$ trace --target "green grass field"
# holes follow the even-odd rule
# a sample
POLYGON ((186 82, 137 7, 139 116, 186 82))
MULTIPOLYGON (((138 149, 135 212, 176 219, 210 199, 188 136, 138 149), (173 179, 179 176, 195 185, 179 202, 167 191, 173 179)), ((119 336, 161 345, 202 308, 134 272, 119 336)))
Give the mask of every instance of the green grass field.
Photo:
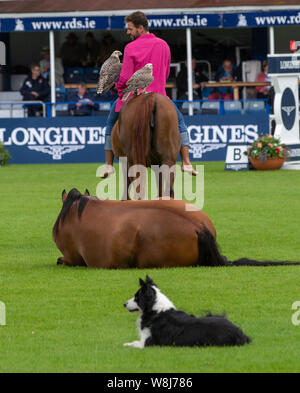
MULTIPOLYGON (((56 260, 60 254, 52 240, 51 229, 61 207, 61 190, 76 187, 83 191, 87 186, 94 195, 97 185, 96 164, 75 165, 13 165, 0 169, 0 301, 5 303, 7 311, 7 326, 0 326, 0 372, 219 372, 300 372, 300 327, 292 324, 292 303, 300 300, 300 267, 189 268, 113 271, 56 266, 56 260), (218 313, 226 310, 229 319, 240 326, 254 341, 245 347, 222 348, 148 348, 141 350, 123 347, 123 343, 138 339, 135 324, 137 315, 128 313, 122 304, 136 292, 139 277, 144 277, 147 272, 177 307, 191 313, 199 314, 208 309, 218 313)), ((222 253, 230 259, 246 256, 257 259, 288 260, 300 260, 300 174, 296 171, 224 173, 224 163, 205 163, 205 210, 215 224, 222 253)))

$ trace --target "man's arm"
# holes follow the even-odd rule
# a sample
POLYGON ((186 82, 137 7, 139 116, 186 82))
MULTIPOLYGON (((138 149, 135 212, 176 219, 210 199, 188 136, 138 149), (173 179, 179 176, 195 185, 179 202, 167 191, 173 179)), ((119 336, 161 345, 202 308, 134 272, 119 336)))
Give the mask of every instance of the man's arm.
POLYGON ((122 64, 122 68, 119 80, 116 84, 117 90, 118 88, 118 93, 120 97, 122 96, 121 92, 126 88, 126 82, 128 81, 135 71, 134 66, 134 61, 133 56, 130 55, 130 48, 129 50, 126 46, 124 53, 123 63, 122 64))

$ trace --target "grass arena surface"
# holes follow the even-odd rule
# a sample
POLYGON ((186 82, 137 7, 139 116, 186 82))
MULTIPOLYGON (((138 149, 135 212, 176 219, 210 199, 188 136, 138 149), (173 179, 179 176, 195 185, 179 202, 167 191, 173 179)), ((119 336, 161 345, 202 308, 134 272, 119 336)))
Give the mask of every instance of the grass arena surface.
MULTIPOLYGON (((13 165, 0 169, 0 301, 5 303, 7 311, 7 326, 0 326, 0 372, 223 372, 300 372, 300 327, 292 324, 292 303, 300 300, 299 282, 300 267, 180 268, 144 270, 102 270, 56 266, 56 260, 60 254, 52 240, 52 228, 61 207, 61 190, 76 187, 83 193, 86 187, 94 194, 97 186, 96 164, 61 165, 13 165), (122 305, 137 291, 138 277, 144 277, 147 272, 178 308, 198 315, 207 310, 221 313, 226 310, 228 318, 242 328, 254 341, 248 346, 227 348, 147 348, 143 350, 123 347, 123 343, 138 339, 135 324, 137 314, 129 314, 122 305)), ((262 260, 300 260, 300 180, 298 171, 250 172, 224 172, 224 163, 205 163, 205 210, 215 224, 222 253, 232 260, 244 256, 262 260)))

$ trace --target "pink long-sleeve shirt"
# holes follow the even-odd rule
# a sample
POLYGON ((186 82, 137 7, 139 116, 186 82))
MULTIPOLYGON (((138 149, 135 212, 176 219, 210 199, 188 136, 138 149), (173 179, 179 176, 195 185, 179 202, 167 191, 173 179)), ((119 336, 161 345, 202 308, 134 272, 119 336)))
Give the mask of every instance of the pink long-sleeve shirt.
POLYGON ((119 96, 116 107, 116 112, 119 112, 123 103, 121 99, 123 95, 121 93, 126 87, 126 83, 135 72, 143 67, 148 63, 152 63, 153 67, 153 73, 154 81, 146 89, 146 91, 151 92, 158 93, 166 96, 165 84, 170 72, 170 61, 171 57, 170 53, 170 49, 167 43, 163 40, 151 33, 147 33, 140 36, 125 47, 122 69, 119 80, 116 85, 119 96))

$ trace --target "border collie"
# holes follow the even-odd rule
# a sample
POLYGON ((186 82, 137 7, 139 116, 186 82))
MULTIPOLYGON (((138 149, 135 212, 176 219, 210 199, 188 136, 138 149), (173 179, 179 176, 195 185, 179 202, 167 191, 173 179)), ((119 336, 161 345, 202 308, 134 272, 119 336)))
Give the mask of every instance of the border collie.
POLYGON ((140 288, 132 299, 128 300, 124 305, 129 312, 140 312, 141 314, 137 321, 140 339, 141 340, 123 344, 126 346, 143 349, 146 346, 232 346, 236 345, 240 346, 251 342, 251 339, 244 334, 241 329, 229 321, 226 317, 209 314, 203 317, 198 318, 192 315, 189 315, 182 311, 176 310, 174 305, 159 289, 149 276, 146 276, 146 281, 140 280, 140 288))

